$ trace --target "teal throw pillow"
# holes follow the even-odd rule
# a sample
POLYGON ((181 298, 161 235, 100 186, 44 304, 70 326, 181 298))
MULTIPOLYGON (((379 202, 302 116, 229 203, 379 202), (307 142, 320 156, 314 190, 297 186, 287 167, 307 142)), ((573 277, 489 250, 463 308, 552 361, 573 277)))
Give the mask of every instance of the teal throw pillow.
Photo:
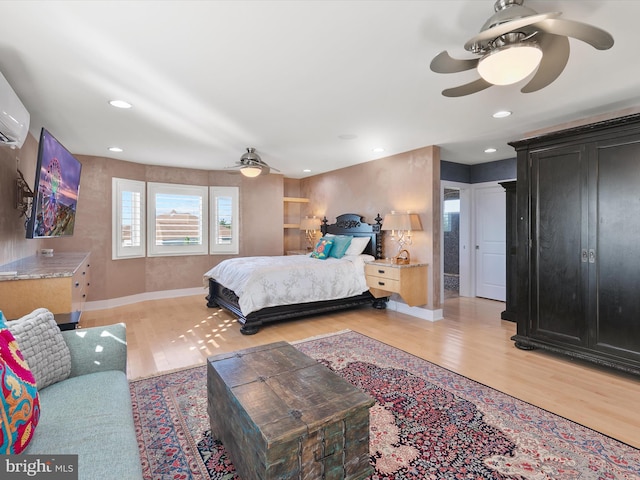
POLYGON ((332 248, 333 242, 332 238, 322 237, 318 242, 315 247, 310 256, 313 258, 324 260, 327 259, 332 248))
POLYGON ((352 236, 342 235, 338 235, 329 238, 333 241, 333 245, 330 251, 330 256, 337 258, 342 258, 349 247, 353 238, 352 236))

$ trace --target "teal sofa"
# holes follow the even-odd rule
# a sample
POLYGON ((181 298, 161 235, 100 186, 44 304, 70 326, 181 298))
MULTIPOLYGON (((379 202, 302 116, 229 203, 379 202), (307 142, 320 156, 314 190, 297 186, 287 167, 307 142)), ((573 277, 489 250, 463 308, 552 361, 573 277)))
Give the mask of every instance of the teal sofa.
POLYGON ((71 371, 68 378, 39 390, 41 415, 32 439, 24 453, 49 455, 56 454, 78 454, 78 480, 125 480, 142 479, 142 471, 132 412, 131 398, 126 373, 127 349, 125 324, 115 324, 110 326, 86 328, 61 332, 71 354, 71 371))

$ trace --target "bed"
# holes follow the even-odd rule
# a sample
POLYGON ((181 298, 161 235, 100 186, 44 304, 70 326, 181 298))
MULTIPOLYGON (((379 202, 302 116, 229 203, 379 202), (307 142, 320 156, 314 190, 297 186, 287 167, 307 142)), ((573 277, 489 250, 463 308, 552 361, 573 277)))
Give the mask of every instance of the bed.
MULTIPOLYGON (((204 274, 204 280, 210 291, 206 298, 208 307, 221 307, 236 315, 241 326, 241 333, 248 335, 257 333, 262 325, 270 322, 296 318, 366 305, 382 308, 386 306, 386 299, 377 299, 373 297, 366 286, 366 281, 354 280, 359 285, 351 285, 349 294, 324 291, 323 295, 326 299, 309 301, 310 289, 305 287, 304 282, 321 275, 321 269, 336 268, 344 269, 339 273, 326 274, 339 278, 341 284, 353 272, 364 279, 364 261, 382 258, 381 229, 382 218, 378 214, 374 224, 367 224, 359 214, 344 214, 337 217, 335 224, 328 224, 326 217, 322 220, 321 229, 322 235, 343 235, 367 239, 358 241, 367 245, 360 255, 346 255, 339 260, 331 258, 324 260, 313 259, 308 256, 241 257, 225 260, 204 274), (305 300, 297 301, 278 297, 277 291, 284 282, 290 282, 299 289, 305 300), (244 284, 240 285, 240 277, 254 278, 263 285, 258 295, 242 295, 242 300, 234 291, 243 292, 249 288, 244 284), (293 283, 291 279, 283 276, 286 275, 297 275, 297 280, 293 283), (264 288, 270 281, 273 288, 264 288), (287 273, 287 269, 293 269, 292 273, 287 273)), ((333 290, 335 285, 322 287, 326 290, 333 290)))

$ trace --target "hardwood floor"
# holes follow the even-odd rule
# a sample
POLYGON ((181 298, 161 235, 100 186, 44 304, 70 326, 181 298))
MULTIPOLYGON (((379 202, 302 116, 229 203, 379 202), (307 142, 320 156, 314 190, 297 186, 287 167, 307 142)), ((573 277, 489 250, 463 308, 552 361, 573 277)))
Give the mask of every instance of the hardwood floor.
POLYGON ((304 319, 270 324, 251 337, 242 335, 234 317, 224 310, 206 308, 204 295, 144 302, 107 310, 83 312, 81 327, 99 326, 119 322, 126 322, 128 341, 128 376, 133 379, 204 363, 208 356, 282 340, 293 341, 346 329, 353 330, 394 346, 508 394, 572 420, 640 449, 640 378, 538 350, 525 351, 515 348, 510 338, 515 332, 515 323, 499 320, 504 303, 476 298, 459 297, 446 299, 443 320, 435 322, 422 320, 392 311, 364 308, 304 319))

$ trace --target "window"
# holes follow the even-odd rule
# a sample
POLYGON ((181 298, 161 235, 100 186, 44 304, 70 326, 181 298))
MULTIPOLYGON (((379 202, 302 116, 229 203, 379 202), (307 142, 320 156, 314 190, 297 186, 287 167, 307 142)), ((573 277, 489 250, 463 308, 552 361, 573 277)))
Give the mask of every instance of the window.
POLYGON ((148 183, 148 256, 183 255, 206 255, 208 243, 208 205, 207 201, 208 187, 158 183, 148 183))
POLYGON ((211 235, 210 254, 239 254, 239 226, 238 187, 210 187, 211 235))
POLYGON ((118 178, 113 177, 112 182, 112 260, 139 257, 145 257, 145 182, 118 178))
POLYGON ((455 199, 448 199, 444 201, 444 211, 443 218, 444 222, 443 227, 445 232, 450 232, 454 228, 454 224, 459 221, 460 206, 460 202, 459 198, 455 199))
POLYGON ((239 187, 212 187, 157 183, 148 183, 145 196, 145 182, 118 178, 112 178, 113 201, 112 210, 112 259, 122 259, 149 256, 198 255, 215 254, 239 254, 239 187))

